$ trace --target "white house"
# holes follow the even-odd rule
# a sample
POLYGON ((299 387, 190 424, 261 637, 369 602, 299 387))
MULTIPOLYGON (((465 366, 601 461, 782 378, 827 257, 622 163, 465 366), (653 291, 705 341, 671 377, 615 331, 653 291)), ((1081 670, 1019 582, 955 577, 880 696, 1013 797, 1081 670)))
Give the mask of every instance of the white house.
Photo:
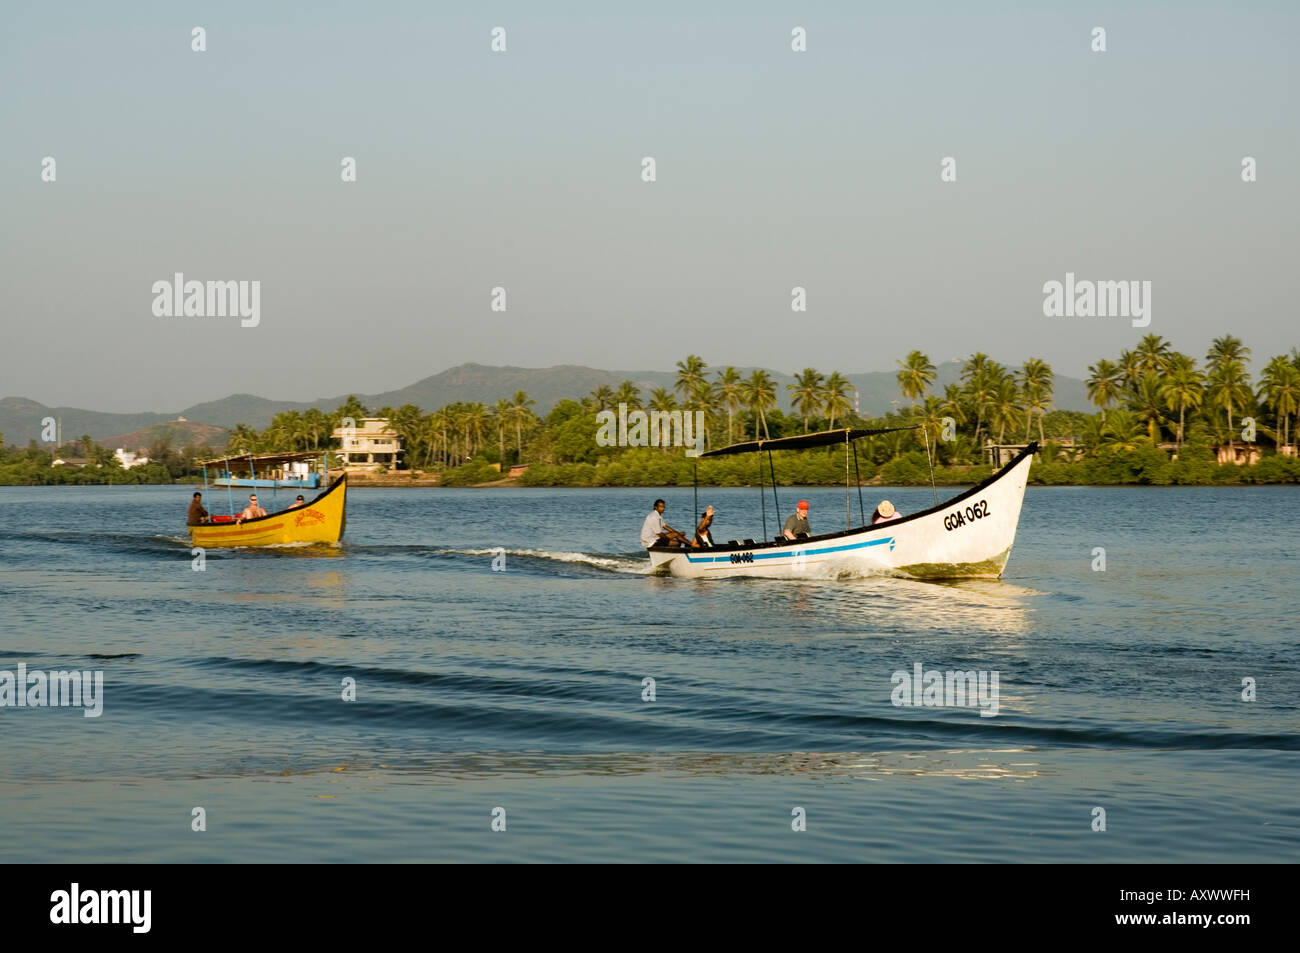
POLYGON ((346 428, 336 428, 332 435, 340 441, 340 449, 338 453, 346 470, 355 471, 376 471, 382 467, 393 469, 400 468, 403 449, 400 438, 392 428, 388 418, 363 418, 360 427, 346 428))
POLYGON ((149 463, 149 458, 142 453, 138 454, 133 452, 126 451, 122 448, 119 448, 114 451, 114 456, 119 462, 123 469, 129 469, 149 463))

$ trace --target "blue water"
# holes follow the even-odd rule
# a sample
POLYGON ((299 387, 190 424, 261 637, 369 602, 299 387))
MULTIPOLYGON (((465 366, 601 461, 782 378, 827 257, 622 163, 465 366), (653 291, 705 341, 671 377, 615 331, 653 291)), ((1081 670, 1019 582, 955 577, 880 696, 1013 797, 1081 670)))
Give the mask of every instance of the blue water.
MULTIPOLYGON (((101 717, 55 708, 1 708, 0 827, 0 861, 776 860, 781 861, 1300 861, 1300 674, 1296 630, 1299 493, 1293 488, 1115 489, 1031 488, 1004 581, 939 584, 876 578, 825 581, 681 580, 648 576, 635 536, 654 496, 668 499, 668 523, 688 528, 692 490, 351 490, 346 540, 340 549, 210 550, 196 572, 182 523, 190 489, 181 487, 0 488, 0 670, 101 669, 105 683, 101 717), (1001 693, 995 718, 970 707, 898 707, 891 703, 892 673, 923 668, 997 671, 1001 693), (193 808, 205 808, 207 831, 191 830, 193 808), (804 808, 807 830, 792 831, 793 809, 804 808), (506 830, 491 829, 495 807, 505 808, 506 830), (344 679, 355 679, 356 701, 342 700, 344 679), (643 678, 654 678, 655 700, 643 701, 643 678), (1254 679, 1256 699, 1243 701, 1243 679, 1254 679), (1096 807, 1105 809, 1106 830, 1093 831, 1096 807), (491 571, 496 550, 505 550, 505 571, 491 571)), ((698 506, 716 505, 715 538, 758 537, 763 530, 757 489, 702 490, 698 506)), ((844 525, 844 490, 782 491, 782 518, 798 497, 810 499, 815 532, 844 525)), ((868 489, 867 510, 886 495, 906 514, 930 504, 930 489, 868 489)))

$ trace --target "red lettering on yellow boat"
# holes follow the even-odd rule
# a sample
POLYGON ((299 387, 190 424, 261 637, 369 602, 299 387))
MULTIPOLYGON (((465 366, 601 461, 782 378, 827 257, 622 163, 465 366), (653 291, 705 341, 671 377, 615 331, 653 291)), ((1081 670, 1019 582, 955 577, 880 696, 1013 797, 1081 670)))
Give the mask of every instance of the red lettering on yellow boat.
POLYGON ((319 511, 312 509, 306 509, 297 515, 295 521, 296 526, 305 526, 318 524, 324 522, 326 518, 325 514, 319 511))

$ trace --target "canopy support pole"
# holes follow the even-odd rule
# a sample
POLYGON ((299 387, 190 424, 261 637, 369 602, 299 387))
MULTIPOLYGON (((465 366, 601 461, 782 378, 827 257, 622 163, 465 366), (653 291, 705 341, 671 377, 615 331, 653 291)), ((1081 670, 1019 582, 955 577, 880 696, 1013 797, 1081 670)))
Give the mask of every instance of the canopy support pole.
POLYGON ((762 460, 762 453, 756 454, 759 466, 759 481, 760 495, 763 518, 763 540, 767 539, 765 497, 766 491, 765 483, 762 478, 761 468, 762 460))
MULTIPOLYGON (((773 463, 770 450, 768 450, 769 469, 772 480, 772 485, 774 497, 774 501, 775 513, 779 523, 779 514, 780 511, 773 463)), ((764 541, 767 541, 766 526, 764 532, 764 541)))
POLYGON ((846 428, 845 435, 845 460, 846 482, 846 530, 850 529, 851 512, 850 507, 849 463, 849 447, 850 443, 849 432, 846 428))
POLYGON ((932 495, 934 503, 937 504, 937 489, 935 488, 933 468, 933 463, 928 442, 928 428, 924 422, 921 426, 923 434, 929 467, 932 487, 932 495))
MULTIPOLYGON (((698 513, 698 464, 697 460, 693 460, 693 513, 698 513)), ((693 519, 698 519, 698 517, 693 517, 693 519)))
POLYGON ((231 518, 234 518, 233 503, 233 477, 230 468, 230 462, 228 459, 224 461, 225 469, 225 474, 227 482, 229 510, 231 518))
POLYGON ((858 464, 858 457, 856 451, 856 443, 853 443, 853 453, 855 480, 857 485, 859 500, 861 525, 866 526, 864 510, 860 472, 858 464))

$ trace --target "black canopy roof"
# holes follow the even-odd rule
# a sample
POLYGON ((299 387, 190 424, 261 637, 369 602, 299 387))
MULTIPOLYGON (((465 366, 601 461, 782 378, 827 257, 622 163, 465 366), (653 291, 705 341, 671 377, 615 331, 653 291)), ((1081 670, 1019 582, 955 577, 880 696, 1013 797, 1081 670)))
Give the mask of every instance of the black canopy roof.
POLYGON ((766 450, 796 450, 840 444, 863 437, 907 430, 919 429, 920 424, 911 426, 868 429, 847 428, 736 444, 703 452, 700 456, 716 456, 755 452, 766 450))

